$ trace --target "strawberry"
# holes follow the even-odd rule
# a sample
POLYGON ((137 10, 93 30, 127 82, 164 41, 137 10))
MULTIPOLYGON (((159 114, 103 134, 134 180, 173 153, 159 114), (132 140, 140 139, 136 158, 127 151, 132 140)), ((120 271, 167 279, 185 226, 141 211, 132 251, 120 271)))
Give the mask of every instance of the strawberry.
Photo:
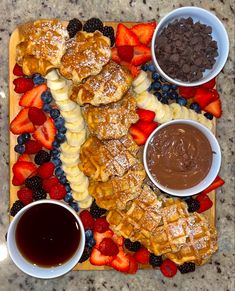
POLYGON ((116 47, 121 46, 129 45, 130 46, 134 46, 139 44, 140 43, 137 36, 128 28, 123 24, 119 23, 117 27, 116 38, 116 47))
POLYGON ((117 245, 119 246, 123 246, 124 244, 124 238, 121 236, 119 236, 115 234, 113 234, 112 238, 117 245))
POLYGON ((56 128, 54 124, 53 119, 50 117, 48 117, 46 122, 43 125, 39 126, 33 134, 33 137, 38 141, 46 148, 50 150, 52 149, 52 144, 54 140, 56 132, 56 128))
POLYGON ((118 56, 124 61, 129 62, 131 62, 132 58, 133 58, 134 52, 133 46, 132 46, 124 45, 126 46, 121 46, 117 47, 118 56))
POLYGON ((210 185, 204 190, 199 194, 203 195, 204 193, 204 195, 211 192, 212 191, 218 188, 219 187, 220 187, 226 182, 223 179, 218 176, 217 176, 214 181, 213 181, 211 185, 210 185))
POLYGON ((199 213, 201 213, 209 209, 213 206, 213 202, 211 200, 207 195, 203 194, 199 194, 198 196, 197 194, 196 201, 197 199, 200 203, 200 208, 196 211, 199 213))
POLYGON ((214 101, 208 105, 204 108, 205 111, 211 113, 214 117, 219 118, 221 117, 222 113, 221 103, 220 99, 218 99, 214 101))
POLYGON ((25 109, 21 109, 21 110, 15 118, 11 121, 10 126, 10 131, 14 134, 30 133, 34 132, 35 128, 33 124, 29 119, 28 117, 28 113, 29 109, 27 108, 23 108, 25 109))
POLYGON ((40 144, 38 141, 33 140, 29 140, 25 142, 25 153, 30 154, 35 154, 41 150, 42 148, 41 142, 40 144))
POLYGON ((128 255, 124 253, 123 249, 121 249, 115 258, 111 261, 110 266, 112 267, 116 270, 122 272, 128 272, 130 263, 128 255))
POLYGON ((21 189, 17 191, 17 196, 20 201, 23 202, 24 205, 26 205, 32 202, 33 202, 33 191, 31 189, 24 187, 26 188, 21 188, 21 189))
POLYGON ((51 162, 46 162, 39 166, 37 171, 38 175, 39 176, 44 179, 46 179, 50 178, 53 174, 55 167, 53 163, 51 162))
POLYGON ((127 62, 121 61, 121 62, 120 64, 128 68, 129 69, 131 73, 134 78, 138 76, 140 72, 140 68, 138 68, 138 67, 127 62))
POLYGON ((32 175, 37 169, 36 165, 31 162, 17 161, 13 166, 12 171, 13 171, 15 182, 16 180, 18 184, 19 182, 19 185, 22 185, 28 177, 32 175))
POLYGON ((151 42, 154 31, 156 27, 156 22, 151 22, 149 23, 142 23, 135 25, 131 28, 131 31, 135 33, 137 36, 139 40, 142 44, 149 45, 150 41, 151 42))
POLYGON ((104 238, 112 238, 117 245, 118 245, 117 241, 115 239, 114 234, 112 230, 108 229, 108 230, 102 233, 96 232, 94 232, 94 238, 96 242, 96 247, 99 248, 99 244, 101 243, 104 238))
POLYGON ((135 274, 137 272, 138 268, 138 264, 135 258, 133 258, 135 257, 129 254, 128 256, 129 262, 129 268, 127 272, 129 274, 135 274))
POLYGON ((194 97, 194 102, 197 102, 199 105, 201 109, 203 109, 210 103, 218 99, 219 97, 218 92, 214 89, 209 89, 201 87, 198 87, 196 90, 194 97))
POLYGON ((116 47, 113 47, 111 51, 112 51, 112 57, 111 55, 112 60, 118 64, 119 64, 121 63, 121 59, 118 54, 118 51, 116 47))
POLYGON ((119 250, 118 246, 115 243, 111 238, 104 238, 99 245, 98 250, 99 248, 99 250, 103 255, 110 256, 116 256, 118 254, 119 250))
POLYGON ((101 233, 106 232, 109 228, 109 224, 106 219, 105 217, 99 217, 101 218, 97 218, 94 224, 94 231, 101 233))
POLYGON ((136 111, 138 115, 141 120, 150 122, 154 120, 155 116, 155 112, 148 110, 140 108, 139 109, 138 107, 136 111))
POLYGON ((13 82, 13 83, 15 86, 14 90, 15 92, 21 94, 19 93, 24 93, 30 90, 34 87, 34 83, 32 79, 28 78, 20 77, 16 79, 13 82))
POLYGON ((22 67, 20 66, 16 63, 13 69, 13 74, 16 76, 23 76, 24 75, 22 67))
POLYGON ((28 91, 20 98, 19 105, 25 107, 36 107, 40 109, 43 107, 43 102, 41 98, 41 94, 45 91, 47 90, 47 88, 46 84, 42 84, 42 85, 37 86, 32 89, 29 91, 28 91))
POLYGON ((20 182, 14 174, 12 181, 12 184, 15 186, 19 186, 23 184, 22 182, 21 184, 21 180, 20 182))
POLYGON ((196 92, 197 87, 187 87, 181 86, 177 89, 179 89, 179 92, 180 96, 181 96, 187 99, 193 98, 196 92))
POLYGON ((31 122, 35 125, 42 125, 47 119, 45 113, 40 109, 36 107, 30 107, 29 109, 28 116, 31 122))
POLYGON ((208 81, 208 82, 201 85, 203 88, 213 89, 215 87, 216 81, 214 77, 212 80, 208 81))
POLYGON ((106 256, 101 253, 98 249, 94 247, 92 250, 92 252, 89 260, 92 265, 100 266, 107 265, 111 264, 111 263, 114 258, 113 256, 106 256))
POLYGON ((32 161, 29 155, 25 153, 21 155, 20 155, 18 159, 18 161, 21 161, 32 162, 32 161))
POLYGON ((52 176, 48 179, 44 179, 42 185, 43 189, 48 193, 51 189, 54 186, 60 183, 59 182, 59 181, 57 177, 56 176, 52 176))
POLYGON ((50 190, 49 195, 51 199, 53 199, 60 200, 64 198, 66 194, 66 191, 65 186, 59 183, 59 184, 53 186, 50 190))
POLYGON ((175 263, 169 259, 165 259, 160 267, 160 269, 163 275, 167 277, 172 277, 176 275, 177 271, 177 267, 175 263))
POLYGON ((132 137, 138 146, 139 145, 144 145, 147 139, 146 135, 138 128, 136 124, 132 124, 129 129, 129 131, 132 137))
POLYGON ((158 125, 159 124, 153 121, 151 122, 140 120, 139 119, 137 123, 134 124, 146 135, 144 136, 149 137, 149 136, 157 127, 158 125))
POLYGON ((94 223, 95 223, 94 219, 88 210, 83 210, 80 214, 80 218, 83 224, 85 230, 90 229, 92 230, 94 227, 94 223))
POLYGON ((134 253, 134 257, 138 263, 144 264, 148 264, 149 262, 150 253, 145 247, 141 247, 138 251, 134 253))
POLYGON ((132 59, 131 64, 137 66, 141 65, 151 60, 152 59, 151 50, 150 48, 144 45, 138 45, 134 47, 134 57, 132 59))

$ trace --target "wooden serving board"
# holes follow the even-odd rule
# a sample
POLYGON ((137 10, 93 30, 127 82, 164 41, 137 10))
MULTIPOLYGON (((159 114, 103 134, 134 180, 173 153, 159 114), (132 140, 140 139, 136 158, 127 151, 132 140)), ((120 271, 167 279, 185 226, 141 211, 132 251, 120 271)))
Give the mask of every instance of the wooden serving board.
MULTIPOLYGON (((18 104, 20 94, 15 93, 13 81, 15 77, 12 72, 15 64, 16 54, 16 47, 20 40, 19 31, 17 27, 12 33, 10 38, 9 45, 9 124, 18 113, 21 107, 18 104)), ((17 136, 12 134, 9 130, 9 152, 10 162, 9 160, 10 174, 10 195, 9 204, 10 208, 16 199, 17 201, 17 192, 20 187, 13 186, 11 182, 13 177, 12 168, 18 157, 18 154, 14 151, 14 147, 17 142, 17 136)), ((215 190, 208 194, 208 195, 213 202, 213 207, 204 213, 203 214, 209 219, 210 223, 214 226, 216 221, 215 222, 216 217, 215 200, 215 190)), ((108 270, 112 268, 103 266, 98 267, 90 264, 89 261, 87 261, 81 264, 77 264, 73 270, 108 270)), ((112 26, 116 32, 118 22, 105 22, 105 25, 112 26)), ((130 27, 137 23, 131 22, 123 22, 128 27, 130 27)), ((147 265, 142 265, 140 269, 148 269, 153 267, 147 265)), ((10 216, 10 221, 13 218, 10 216)), ((66 24, 68 22, 63 22, 66 24)))

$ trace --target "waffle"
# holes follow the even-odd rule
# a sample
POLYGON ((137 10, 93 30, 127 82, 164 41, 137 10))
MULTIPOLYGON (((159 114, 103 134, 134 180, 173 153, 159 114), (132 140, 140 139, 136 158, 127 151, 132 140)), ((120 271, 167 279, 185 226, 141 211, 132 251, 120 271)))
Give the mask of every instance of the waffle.
POLYGON ((58 68, 62 57, 65 52, 65 45, 66 41, 69 37, 66 29, 60 21, 56 19, 50 20, 43 19, 34 22, 30 22, 23 25, 19 28, 20 38, 20 42, 16 48, 16 59, 17 63, 23 67, 23 70, 26 75, 30 75, 34 73, 40 73, 44 76, 47 72, 47 71, 53 68, 58 68))
POLYGON ((97 31, 93 33, 88 33, 84 31, 79 31, 75 37, 66 42, 66 51, 61 60, 60 73, 67 79, 71 79, 75 83, 80 83, 84 79, 92 75, 97 75, 102 69, 105 64, 107 64, 111 57, 110 39, 104 36, 101 32, 97 31))
POLYGON ((118 102, 113 103, 106 105, 97 107, 91 106, 87 106, 83 112, 84 113, 84 117, 87 123, 90 133, 97 136, 100 140, 107 139, 118 139, 127 134, 131 124, 137 122, 138 118, 136 111, 136 105, 135 98, 130 95, 131 94, 126 94, 123 99, 118 102))
POLYGON ((110 211, 107 216, 107 220, 110 224, 112 229, 118 234, 133 241, 138 241, 156 255, 164 255, 168 257, 177 264, 182 264, 185 262, 194 262, 199 265, 204 263, 207 258, 217 250, 216 233, 215 229, 211 228, 205 218, 199 214, 195 213, 191 214, 188 213, 186 203, 178 199, 172 198, 161 198, 154 193, 148 186, 145 186, 134 199, 128 202, 126 209, 122 210, 116 208, 110 211))
POLYGON ((79 167, 81 171, 83 171, 85 175, 91 178, 96 181, 101 181, 106 182, 110 176, 121 176, 132 166, 138 162, 136 155, 138 151, 139 147, 135 143, 132 138, 128 135, 119 140, 113 140, 101 141, 95 137, 89 137, 86 141, 82 146, 80 152, 80 160, 79 167))
POLYGON ((119 65, 112 61, 110 61, 103 69, 98 75, 88 78, 84 83, 74 87, 70 99, 71 99, 81 105, 87 104, 91 104, 95 106, 98 106, 102 104, 106 104, 118 101, 124 96, 131 86, 132 80, 132 76, 129 70, 124 67, 119 65))
POLYGON ((124 210, 129 201, 133 200, 138 194, 141 188, 141 186, 146 175, 142 164, 138 163, 128 170, 128 172, 121 177, 114 177, 110 179, 106 182, 101 182, 91 181, 89 187, 89 193, 96 199, 96 203, 101 207, 107 209, 117 209, 124 210))

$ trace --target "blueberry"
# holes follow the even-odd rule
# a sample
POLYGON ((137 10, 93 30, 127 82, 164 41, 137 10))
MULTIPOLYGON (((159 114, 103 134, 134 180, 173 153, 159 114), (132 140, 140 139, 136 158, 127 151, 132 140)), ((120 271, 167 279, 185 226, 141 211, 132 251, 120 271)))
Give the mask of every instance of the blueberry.
POLYGON ((88 241, 92 239, 93 237, 93 231, 89 229, 85 231, 85 235, 86 241, 88 241))
POLYGON ((155 93, 154 91, 154 95, 158 98, 158 100, 162 98, 162 94, 160 92, 156 91, 155 93))
POLYGON ((201 111, 201 109, 198 103, 194 102, 192 104, 191 102, 190 109, 191 109, 195 111, 196 113, 200 113, 201 111))
POLYGON ((55 175, 58 177, 62 176, 63 174, 64 176, 64 172, 61 167, 56 167, 55 171, 55 175))
POLYGON ((65 135, 63 133, 59 132, 56 134, 56 140, 61 143, 63 143, 65 140, 65 135))
POLYGON ((162 95, 164 98, 168 99, 170 96, 170 92, 163 92, 162 95))
POLYGON ((60 111, 57 109, 51 109, 50 112, 50 116, 54 119, 58 118, 60 115, 60 111))
POLYGON ((161 98, 163 99, 159 100, 159 101, 164 104, 168 104, 168 102, 167 98, 163 97, 161 98))
POLYGON ((67 183, 64 185, 67 193, 69 193, 71 191, 71 187, 70 187, 69 183, 67 183))
POLYGON ((147 64, 143 64, 141 67, 141 70, 146 71, 148 70, 148 65, 147 64))
POLYGON ((51 103, 52 99, 52 95, 51 95, 50 91, 46 90, 48 91, 43 92, 41 96, 42 101, 47 104, 51 103))
POLYGON ((24 141, 25 142, 31 138, 30 134, 28 133, 24 133, 23 132, 22 137, 24 141))
POLYGON ((187 100, 185 98, 181 97, 177 98, 177 101, 176 101, 179 105, 184 106, 188 105, 187 104, 187 100))
POLYGON ((18 154, 23 154, 25 150, 25 149, 24 145, 17 144, 14 148, 15 152, 20 153, 18 154))
POLYGON ((59 177, 59 179, 60 183, 64 185, 65 184, 67 183, 67 179, 66 176, 63 175, 59 177))
POLYGON ((58 129, 59 128, 65 124, 65 120, 61 117, 58 117, 55 121, 55 125, 58 129))
POLYGON ((156 68, 154 64, 149 64, 148 69, 150 72, 155 72, 156 70, 156 68))
POLYGON ((51 155, 54 157, 58 157, 60 153, 59 149, 55 148, 52 150, 51 151, 51 155))
POLYGON ((66 133, 67 129, 65 126, 62 126, 58 128, 58 132, 64 134, 66 133))
POLYGON ((176 100, 178 97, 178 93, 173 91, 174 92, 169 92, 169 98, 173 100, 176 100))
POLYGON ((69 205, 77 212, 79 211, 79 207, 77 203, 78 202, 72 201, 68 203, 70 204, 69 205))
POLYGON ((161 75, 160 78, 159 78, 162 83, 166 83, 167 82, 161 75))
POLYGON ((45 78, 44 78, 39 74, 34 74, 33 77, 33 81, 35 85, 40 85, 46 82, 45 78))
POLYGON ((56 140, 54 140, 52 144, 53 148, 59 148, 60 147, 60 143, 56 140))
POLYGON ((52 107, 48 104, 44 104, 42 109, 44 109, 42 110, 48 113, 50 112, 51 108, 52 107))
POLYGON ((173 84, 170 85, 172 90, 175 90, 179 87, 177 85, 173 84))
POLYGON ((170 90, 170 86, 168 84, 164 84, 162 87, 162 91, 164 92, 168 92, 170 90))
POLYGON ((160 77, 159 73, 155 72, 153 72, 152 75, 152 79, 156 81, 157 79, 158 81, 160 77))
POLYGON ((72 193, 70 192, 71 193, 67 193, 64 198, 64 200, 67 204, 68 203, 73 201, 72 193))
POLYGON ((159 82, 153 82, 151 85, 151 86, 153 90, 157 90, 161 89, 161 83, 159 82))
POLYGON ((213 119, 213 115, 211 113, 207 112, 205 114, 204 112, 204 116, 208 119, 211 120, 213 119))
POLYGON ((94 238, 92 238, 88 241, 87 245, 91 248, 96 244, 96 242, 94 238))
POLYGON ((62 163, 60 159, 56 157, 53 157, 51 161, 52 161, 52 163, 56 166, 54 167, 58 167, 62 165, 62 163))
POLYGON ((23 145, 25 142, 23 135, 19 135, 17 138, 17 142, 19 145, 23 145))

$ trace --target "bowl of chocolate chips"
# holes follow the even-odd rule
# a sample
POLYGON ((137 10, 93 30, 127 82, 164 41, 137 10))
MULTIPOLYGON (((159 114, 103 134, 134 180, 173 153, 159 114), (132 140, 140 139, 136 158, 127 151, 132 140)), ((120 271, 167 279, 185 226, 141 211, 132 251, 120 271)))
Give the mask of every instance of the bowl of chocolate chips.
POLYGON ((179 86, 198 86, 209 81, 218 75, 226 63, 229 51, 229 39, 225 28, 221 21, 212 13, 204 9, 197 7, 183 7, 174 10, 161 19, 154 33, 151 46, 153 61, 158 71, 164 79, 179 86))

